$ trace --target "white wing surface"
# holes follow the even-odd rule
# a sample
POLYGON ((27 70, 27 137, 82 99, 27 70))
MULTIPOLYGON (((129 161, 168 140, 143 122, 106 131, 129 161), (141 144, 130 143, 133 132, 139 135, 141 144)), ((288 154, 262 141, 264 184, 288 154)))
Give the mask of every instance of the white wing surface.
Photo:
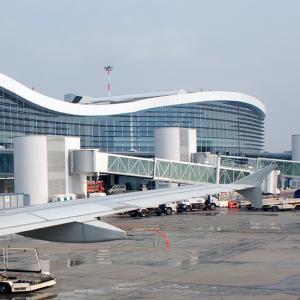
POLYGON ((194 197, 209 195, 233 190, 240 191, 248 191, 253 189, 257 189, 258 183, 275 167, 271 166, 261 170, 233 184, 223 185, 210 184, 204 185, 191 185, 140 192, 136 192, 104 197, 80 199, 70 201, 40 205, 4 211, 0 213, 0 236, 17 233, 41 239, 65 242, 93 242, 124 238, 125 234, 123 231, 113 226, 99 221, 100 217, 129 211, 145 207, 151 207, 170 202, 178 201, 194 197))

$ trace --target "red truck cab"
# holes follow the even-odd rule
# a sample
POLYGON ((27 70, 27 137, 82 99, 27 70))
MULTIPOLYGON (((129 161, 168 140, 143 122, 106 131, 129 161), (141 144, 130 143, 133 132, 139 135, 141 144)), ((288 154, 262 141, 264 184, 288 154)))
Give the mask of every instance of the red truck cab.
POLYGON ((238 201, 234 200, 229 200, 228 203, 228 208, 231 209, 239 209, 240 207, 238 201))
POLYGON ((87 193, 104 192, 105 190, 105 186, 103 181, 101 180, 90 180, 92 181, 87 181, 87 193))

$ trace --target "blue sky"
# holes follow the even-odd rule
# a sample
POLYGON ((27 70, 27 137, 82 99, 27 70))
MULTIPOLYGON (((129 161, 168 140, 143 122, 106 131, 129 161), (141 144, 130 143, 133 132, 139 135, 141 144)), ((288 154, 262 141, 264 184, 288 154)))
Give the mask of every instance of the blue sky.
POLYGON ((103 67, 108 64, 113 65, 112 82, 112 95, 169 90, 182 88, 188 90, 225 90, 242 92, 255 96, 267 106, 266 131, 266 150, 273 151, 290 150, 290 134, 300 133, 298 117, 300 106, 300 20, 299 16, 300 1, 296 0, 135 0, 112 0, 108 1, 94 0, 0 0, 1 17, 0 22, 0 71, 45 94, 62 99, 64 94, 70 92, 93 96, 106 96, 106 79, 103 67))

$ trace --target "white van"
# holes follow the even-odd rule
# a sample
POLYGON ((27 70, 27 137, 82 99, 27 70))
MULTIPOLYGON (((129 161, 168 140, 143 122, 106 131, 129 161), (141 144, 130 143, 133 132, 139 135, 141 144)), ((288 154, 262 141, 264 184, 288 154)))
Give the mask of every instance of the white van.
POLYGON ((122 184, 116 184, 114 185, 110 188, 108 189, 107 194, 111 195, 114 194, 118 194, 125 193, 126 191, 126 185, 122 184))

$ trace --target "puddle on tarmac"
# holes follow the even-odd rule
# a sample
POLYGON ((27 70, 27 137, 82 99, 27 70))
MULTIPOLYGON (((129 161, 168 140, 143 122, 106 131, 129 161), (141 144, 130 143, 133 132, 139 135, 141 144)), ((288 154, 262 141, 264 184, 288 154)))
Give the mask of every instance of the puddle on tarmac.
POLYGON ((182 214, 188 215, 192 215, 207 216, 215 216, 224 214, 223 212, 219 211, 194 211, 187 213, 183 212, 182 214))
POLYGON ((67 267, 69 268, 81 265, 87 262, 88 261, 83 260, 85 259, 75 258, 68 258, 67 261, 67 267))
POLYGON ((220 215, 220 213, 218 212, 206 212, 200 215, 207 216, 213 216, 220 215))
POLYGON ((264 288, 268 289, 272 289, 282 291, 286 291, 297 292, 298 295, 300 292, 300 283, 299 285, 300 279, 300 275, 297 275, 293 276, 287 277, 279 281, 278 283, 270 285, 265 286, 264 288))
POLYGON ((110 251, 105 249, 100 249, 95 253, 91 254, 90 252, 87 257, 83 257, 67 258, 66 266, 69 268, 70 268, 81 265, 87 263, 107 264, 112 264, 112 262, 110 256, 110 251))

